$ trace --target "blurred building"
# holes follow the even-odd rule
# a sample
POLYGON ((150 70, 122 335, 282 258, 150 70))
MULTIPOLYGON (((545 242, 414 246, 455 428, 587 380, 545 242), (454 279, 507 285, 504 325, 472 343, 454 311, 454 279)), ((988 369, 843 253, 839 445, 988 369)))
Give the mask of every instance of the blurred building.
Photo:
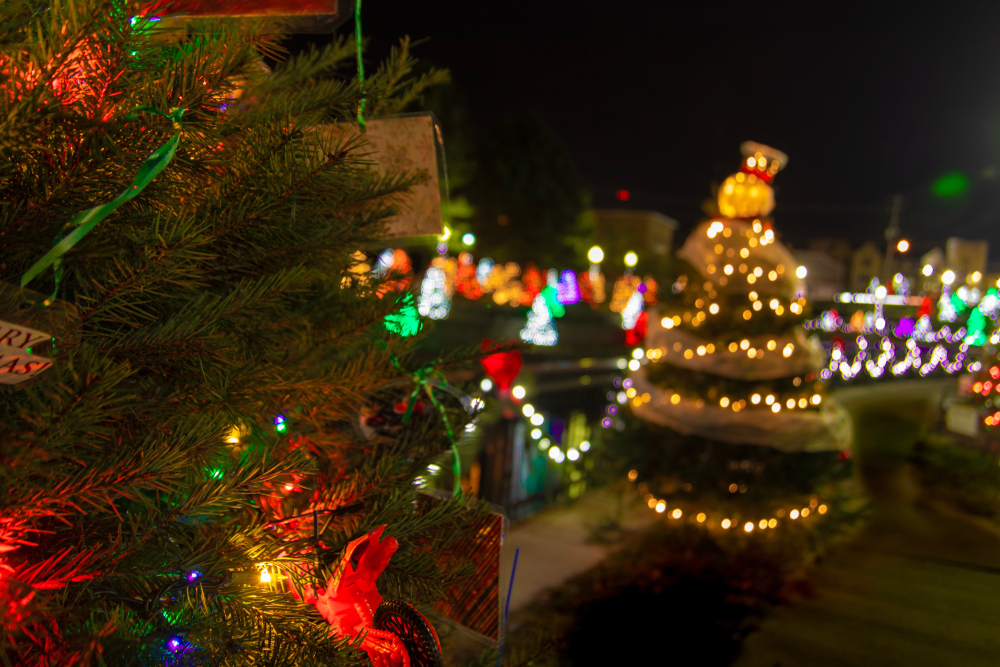
POLYGON ((843 239, 835 238, 816 238, 810 240, 808 244, 808 250, 823 253, 839 262, 846 267, 850 265, 853 251, 849 243, 843 239))
POLYGON ((946 268, 946 261, 945 254, 942 248, 938 247, 934 247, 920 258, 921 270, 920 283, 921 291, 929 293, 937 291, 941 287, 940 279, 940 275, 946 268), (928 266, 931 267, 929 272, 923 268, 928 266))
POLYGON ((794 250, 793 254, 799 265, 804 266, 807 270, 806 282, 808 291, 808 298, 812 301, 832 301, 835 295, 845 290, 846 267, 845 263, 831 256, 824 251, 811 250, 794 250))
POLYGON ((597 242, 604 249, 606 258, 619 258, 629 251, 636 251, 642 259, 647 259, 646 254, 652 255, 649 259, 667 259, 672 255, 674 244, 674 235, 678 227, 678 222, 656 211, 621 209, 596 209, 595 213, 597 224, 597 242))
POLYGON ((946 268, 955 272, 957 281, 965 282, 967 277, 977 272, 982 276, 987 272, 988 250, 988 241, 982 240, 970 240, 953 237, 946 240, 945 257, 946 268))
POLYGON ((881 281, 881 273, 884 254, 875 243, 869 241, 854 251, 851 257, 848 288, 851 292, 864 292, 870 285, 872 278, 878 277, 881 281))

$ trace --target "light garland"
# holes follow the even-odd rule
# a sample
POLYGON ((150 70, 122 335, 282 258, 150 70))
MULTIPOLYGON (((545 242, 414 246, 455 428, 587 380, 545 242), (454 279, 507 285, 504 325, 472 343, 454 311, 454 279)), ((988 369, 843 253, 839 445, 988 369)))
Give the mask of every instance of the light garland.
MULTIPOLYGON (((813 513, 823 515, 827 513, 829 509, 827 505, 820 502, 817 497, 812 497, 808 506, 800 508, 792 508, 787 511, 783 508, 778 508, 771 517, 745 521, 741 518, 731 518, 739 515, 726 515, 720 520, 719 525, 723 530, 742 527, 744 532, 750 533, 757 529, 775 529, 787 514, 790 521, 795 521, 809 517, 813 513), (738 525, 743 522, 742 526, 738 525)), ((707 512, 695 510, 686 512, 678 507, 666 514, 671 520, 678 520, 686 516, 694 519, 697 523, 712 527, 714 523, 707 512)), ((644 497, 647 507, 657 514, 665 514, 668 508, 668 502, 664 499, 658 499, 652 493, 647 493, 644 497)), ((634 469, 629 471, 627 478, 629 482, 634 483, 638 480, 638 471, 634 469)))
MULTIPOLYGON (((687 347, 678 341, 673 344, 673 351, 690 360, 697 356, 712 355, 718 353, 745 354, 748 359, 763 359, 767 351, 773 352, 787 358, 791 357, 795 350, 795 344, 791 342, 785 344, 778 350, 778 342, 774 339, 769 340, 762 349, 755 347, 745 338, 738 342, 733 341, 722 349, 718 348, 712 343, 695 347, 687 347)), ((645 354, 651 361, 658 362, 664 361, 664 357, 670 354, 671 348, 663 346, 646 350, 645 354)))
MULTIPOLYGON (((912 339, 919 342, 932 343, 936 342, 957 343, 964 340, 968 332, 964 326, 954 331, 946 324, 936 331, 932 328, 930 316, 921 316, 915 323, 911 318, 904 317, 894 324, 887 322, 881 327, 875 327, 874 317, 866 318, 864 326, 859 327, 853 321, 846 323, 836 310, 826 310, 819 317, 803 322, 803 328, 813 331, 821 330, 830 333, 837 332, 851 334, 858 333, 891 335, 900 339, 912 339)), ((874 315, 870 311, 867 315, 874 315)))
MULTIPOLYGON (((922 358, 923 352, 913 339, 908 340, 906 356, 900 361, 896 361, 896 349, 889 337, 883 337, 879 347, 878 357, 874 358, 868 351, 869 343, 862 335, 857 338, 858 350, 854 358, 849 362, 840 347, 834 347, 829 367, 820 373, 825 380, 831 378, 835 372, 839 372, 842 379, 849 380, 858 376, 863 368, 871 378, 878 378, 884 375, 887 367, 895 377, 901 377, 911 370, 915 370, 924 378, 940 366, 950 375, 963 370, 969 346, 963 341, 952 362, 948 362, 949 350, 939 343, 930 352, 930 359, 925 362, 922 358)), ((981 368, 981 363, 973 361, 966 367, 971 373, 981 368)))

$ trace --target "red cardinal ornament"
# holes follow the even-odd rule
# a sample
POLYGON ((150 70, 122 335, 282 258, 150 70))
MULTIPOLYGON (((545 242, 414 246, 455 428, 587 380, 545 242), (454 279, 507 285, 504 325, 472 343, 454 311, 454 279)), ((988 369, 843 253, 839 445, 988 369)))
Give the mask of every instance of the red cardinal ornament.
POLYGON ((306 591, 305 602, 314 604, 321 615, 330 623, 332 631, 350 640, 363 633, 361 648, 367 653, 374 667, 442 667, 441 648, 436 632, 426 618, 410 605, 398 600, 384 601, 376 586, 376 581, 399 546, 392 536, 380 541, 384 524, 365 536, 348 543, 343 559, 330 579, 325 590, 319 590, 315 596, 306 591))

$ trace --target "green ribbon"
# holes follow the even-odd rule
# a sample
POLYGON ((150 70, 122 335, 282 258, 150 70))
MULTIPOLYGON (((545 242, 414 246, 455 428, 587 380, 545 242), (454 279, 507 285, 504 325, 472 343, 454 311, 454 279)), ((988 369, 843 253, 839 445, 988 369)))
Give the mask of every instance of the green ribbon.
POLYGON ((395 354, 390 353, 389 358, 393 366, 401 372, 410 375, 415 384, 401 422, 405 424, 409 421, 416 403, 417 396, 423 390, 440 413, 445 426, 447 435, 450 442, 453 462, 453 474, 454 478, 453 495, 459 498, 462 494, 460 481, 461 477, 461 463, 456 440, 444 407, 437 399, 433 391, 433 386, 428 380, 429 375, 439 380, 446 388, 447 382, 443 375, 430 363, 424 365, 410 373, 402 369, 395 354))
POLYGON ((361 0, 355 0, 356 45, 358 74, 361 96, 358 107, 357 118, 359 125, 363 130, 366 126, 366 122, 364 116, 364 111, 366 99, 364 95, 364 72, 362 56, 362 42, 361 19, 360 13, 361 9, 361 0))
MULTIPOLYGON (((63 272, 62 261, 64 255, 98 224, 118 208, 136 196, 167 166, 174 156, 180 140, 180 122, 185 109, 181 108, 172 108, 167 114, 153 107, 143 106, 135 109, 136 112, 148 112, 168 118, 172 121, 174 128, 174 135, 165 143, 148 156, 128 188, 111 201, 81 212, 65 225, 65 229, 74 229, 60 240, 40 259, 23 274, 20 283, 22 289, 51 265, 55 273, 55 283, 52 295, 41 303, 46 306, 51 305, 55 298, 59 288, 63 272)), ((131 114, 128 118, 138 117, 131 114)))

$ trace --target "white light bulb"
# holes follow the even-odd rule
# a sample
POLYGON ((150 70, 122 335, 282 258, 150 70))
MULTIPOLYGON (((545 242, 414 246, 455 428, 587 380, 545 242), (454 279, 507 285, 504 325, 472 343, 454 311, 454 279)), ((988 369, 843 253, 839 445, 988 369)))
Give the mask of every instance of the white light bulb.
POLYGON ((516 399, 522 399, 526 396, 526 391, 523 386, 517 385, 512 390, 512 396, 516 399))
POLYGON ((493 381, 489 378, 485 378, 481 381, 480 386, 483 391, 490 391, 493 387, 493 381))
POLYGON ((604 253, 602 249, 598 246, 593 246, 588 252, 588 258, 592 263, 599 264, 604 258, 604 253))
POLYGON ((796 270, 796 275, 799 279, 803 279, 807 277, 808 271, 805 266, 799 266, 796 270))
POLYGON ((544 421, 544 417, 540 413, 536 413, 532 415, 531 414, 530 419, 531 423, 535 426, 540 426, 544 421))

